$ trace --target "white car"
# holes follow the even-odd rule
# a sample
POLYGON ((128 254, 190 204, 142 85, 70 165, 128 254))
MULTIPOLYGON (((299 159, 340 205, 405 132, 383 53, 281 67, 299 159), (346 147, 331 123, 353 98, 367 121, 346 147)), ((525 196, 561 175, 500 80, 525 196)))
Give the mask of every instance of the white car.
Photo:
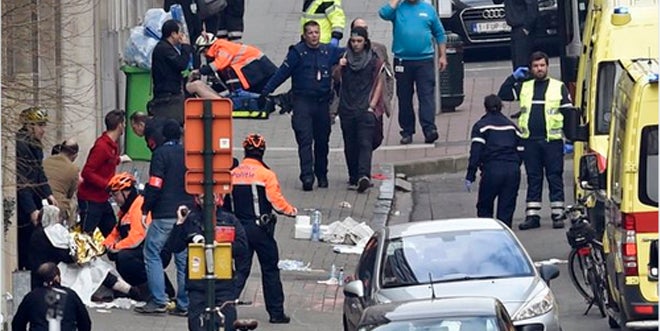
POLYGON ((504 304, 518 331, 560 331, 557 303, 548 283, 559 275, 558 267, 551 265, 543 265, 537 270, 526 251, 510 229, 496 219, 468 218, 407 223, 386 227, 374 234, 366 244, 352 280, 344 286, 343 330, 355 331, 365 308, 379 304, 429 298, 435 295, 440 297, 455 296, 488 296, 497 298, 504 304))

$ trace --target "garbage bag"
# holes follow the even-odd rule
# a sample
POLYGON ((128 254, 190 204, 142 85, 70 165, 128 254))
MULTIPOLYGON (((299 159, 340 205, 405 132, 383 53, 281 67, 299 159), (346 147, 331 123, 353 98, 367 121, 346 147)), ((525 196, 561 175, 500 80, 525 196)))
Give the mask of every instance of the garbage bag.
POLYGON ((161 38, 162 34, 161 29, 164 22, 170 19, 172 19, 172 15, 161 8, 153 8, 147 10, 145 14, 143 23, 145 35, 146 35, 157 40, 161 38))
POLYGON ((141 26, 138 26, 131 29, 130 36, 126 43, 124 54, 124 60, 126 64, 135 66, 146 69, 151 69, 151 59, 153 50, 158 42, 156 39, 149 37, 145 34, 145 27, 141 26))

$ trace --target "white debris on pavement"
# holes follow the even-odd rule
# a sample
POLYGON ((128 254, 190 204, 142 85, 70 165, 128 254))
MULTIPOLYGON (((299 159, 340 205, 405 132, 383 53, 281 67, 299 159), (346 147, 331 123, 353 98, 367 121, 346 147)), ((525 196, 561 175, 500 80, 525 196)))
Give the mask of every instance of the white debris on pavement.
POLYGON ((97 311, 106 309, 104 310, 115 308, 124 310, 128 310, 135 306, 135 307, 140 306, 145 304, 143 303, 138 303, 137 301, 127 298, 121 297, 123 298, 117 298, 110 302, 91 302, 87 304, 88 307, 93 308, 98 308, 97 311))
POLYGON ((351 209, 352 207, 352 205, 347 201, 343 201, 339 203, 339 207, 342 208, 351 209))
POLYGON ((278 267, 280 270, 293 271, 303 271, 308 272, 313 270, 310 267, 311 263, 309 263, 305 264, 304 262, 296 260, 280 260, 278 263, 278 267))
POLYGON ((359 223, 350 217, 346 217, 343 221, 336 221, 331 223, 328 227, 327 231, 323 232, 321 238, 322 241, 336 244, 356 244, 365 238, 369 238, 373 235, 374 231, 364 222, 359 223))
POLYGON ((358 242, 354 245, 337 245, 333 246, 333 252, 340 254, 361 254, 365 247, 366 243, 369 239, 369 237, 365 237, 358 242))

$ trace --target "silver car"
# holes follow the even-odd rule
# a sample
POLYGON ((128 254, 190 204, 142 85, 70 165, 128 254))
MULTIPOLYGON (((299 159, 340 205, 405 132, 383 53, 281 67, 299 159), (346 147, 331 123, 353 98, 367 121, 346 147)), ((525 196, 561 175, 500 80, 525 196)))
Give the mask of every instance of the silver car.
POLYGON ((374 234, 366 244, 352 280, 344 286, 343 326, 345 330, 355 330, 366 307, 378 304, 428 298, 435 296, 491 296, 499 299, 505 306, 519 331, 559 331, 558 307, 548 283, 559 275, 558 267, 551 265, 542 265, 537 271, 526 251, 510 229, 496 219, 472 218, 417 222, 389 226, 374 234))

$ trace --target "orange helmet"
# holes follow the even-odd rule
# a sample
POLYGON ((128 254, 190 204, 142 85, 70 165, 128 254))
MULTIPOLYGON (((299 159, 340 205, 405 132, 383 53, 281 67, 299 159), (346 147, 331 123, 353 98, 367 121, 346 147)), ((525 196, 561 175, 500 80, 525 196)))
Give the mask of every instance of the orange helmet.
POLYGON ((257 150, 264 151, 266 147, 266 143, 265 138, 261 135, 252 133, 247 136, 243 142, 243 148, 247 151, 257 150))
POLYGON ((107 192, 114 192, 129 189, 135 186, 136 180, 133 175, 126 172, 122 172, 112 177, 107 186, 107 192))

